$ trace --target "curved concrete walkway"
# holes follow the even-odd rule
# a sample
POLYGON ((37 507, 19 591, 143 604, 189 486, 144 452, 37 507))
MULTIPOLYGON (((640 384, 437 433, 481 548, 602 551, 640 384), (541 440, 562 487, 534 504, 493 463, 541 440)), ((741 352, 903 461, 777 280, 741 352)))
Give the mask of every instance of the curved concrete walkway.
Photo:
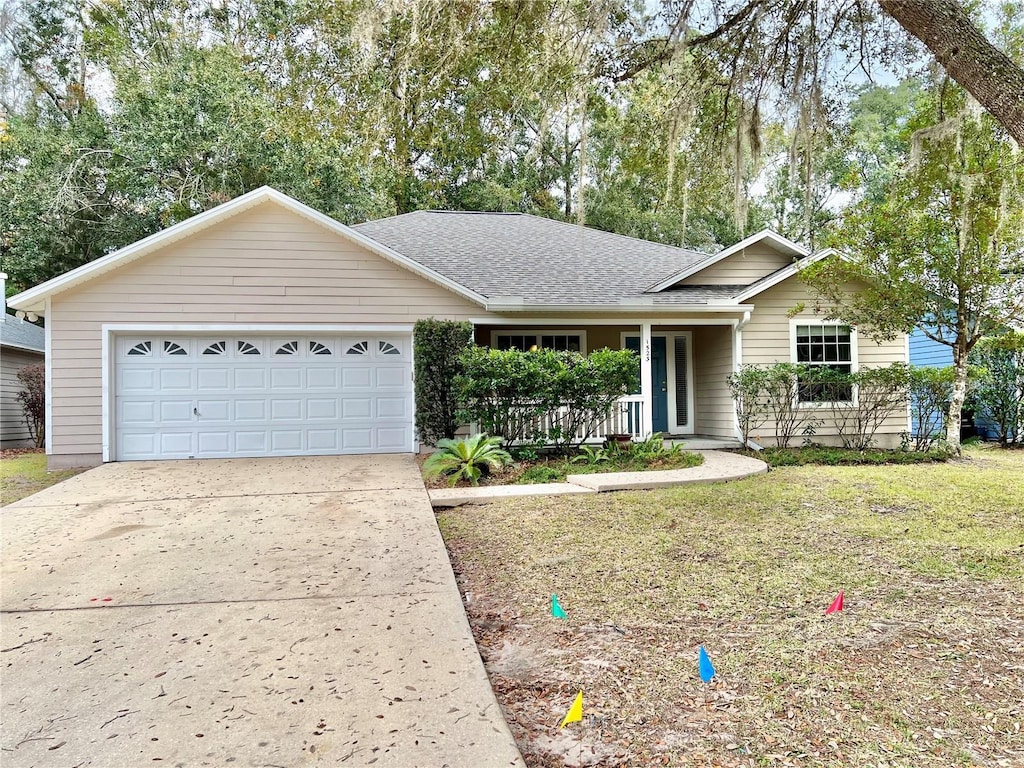
POLYGON ((429 491, 430 500, 435 508, 460 506, 466 504, 482 504, 509 498, 528 496, 543 496, 661 488, 696 483, 710 483, 736 480, 768 472, 766 462, 735 453, 711 450, 694 452, 704 455, 704 463, 696 467, 661 471, 600 473, 569 475, 564 483, 494 486, 471 488, 437 489, 429 491))
POLYGON ((153 462, 104 465, 0 510, 0 586, 3 681, 0 763, 4 766, 294 766, 301 765, 481 768, 524 765, 487 679, 417 465, 410 455, 153 462))

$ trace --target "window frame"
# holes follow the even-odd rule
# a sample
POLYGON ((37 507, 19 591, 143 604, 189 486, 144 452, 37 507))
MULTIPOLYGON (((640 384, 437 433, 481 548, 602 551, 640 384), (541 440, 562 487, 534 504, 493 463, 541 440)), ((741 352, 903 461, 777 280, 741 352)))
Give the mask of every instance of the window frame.
MULTIPOLYGON (((856 327, 848 323, 836 320, 829 320, 801 318, 792 318, 790 322, 790 362, 799 365, 797 351, 797 326, 842 327, 849 328, 850 333, 851 373, 856 373, 859 368, 858 353, 859 341, 856 327)), ((810 408, 831 407, 835 405, 858 405, 858 393, 856 385, 852 387, 851 400, 833 401, 800 401, 799 384, 793 396, 798 408, 810 408)), ((824 362, 820 363, 802 363, 818 367, 838 364, 824 362)))
MULTIPOLYGON (((573 329, 544 330, 509 328, 491 329, 490 345, 492 349, 498 349, 498 336, 503 335, 513 336, 520 335, 529 335, 536 336, 539 342, 544 335, 561 336, 576 336, 579 338, 581 354, 587 354, 588 352, 586 331, 573 329)), ((543 349, 538 344, 538 349, 543 349)))

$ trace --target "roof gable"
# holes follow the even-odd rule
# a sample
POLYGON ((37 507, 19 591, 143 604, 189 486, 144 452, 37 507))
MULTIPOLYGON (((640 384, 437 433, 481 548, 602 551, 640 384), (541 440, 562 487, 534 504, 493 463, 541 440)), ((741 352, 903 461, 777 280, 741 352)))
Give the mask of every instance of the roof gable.
POLYGON ((8 306, 43 313, 48 298, 98 278, 104 274, 151 254, 171 244, 240 214, 264 202, 272 202, 316 223, 341 237, 354 242, 382 257, 450 290, 471 301, 482 305, 486 302, 482 296, 445 276, 395 251, 383 244, 270 187, 264 186, 151 235, 135 243, 79 267, 14 296, 8 300, 8 306))
POLYGON ((810 251, 801 245, 782 236, 770 230, 765 229, 738 242, 696 263, 690 265, 650 286, 647 291, 654 293, 666 290, 689 277, 697 276, 710 267, 714 266, 756 244, 764 244, 785 255, 799 259, 808 256, 810 251))

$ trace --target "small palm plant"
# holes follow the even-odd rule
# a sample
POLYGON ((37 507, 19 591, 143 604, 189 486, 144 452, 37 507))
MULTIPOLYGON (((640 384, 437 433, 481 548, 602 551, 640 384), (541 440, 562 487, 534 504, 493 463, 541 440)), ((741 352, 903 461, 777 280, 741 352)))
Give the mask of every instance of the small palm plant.
POLYGON ((473 486, 477 485, 481 476, 500 469, 512 463, 512 459, 508 452, 501 448, 502 439, 498 437, 490 437, 485 434, 477 434, 461 440, 443 439, 438 442, 438 450, 428 458, 424 464, 424 470, 429 478, 444 475, 448 476, 450 485, 454 485, 461 478, 466 478, 473 486))

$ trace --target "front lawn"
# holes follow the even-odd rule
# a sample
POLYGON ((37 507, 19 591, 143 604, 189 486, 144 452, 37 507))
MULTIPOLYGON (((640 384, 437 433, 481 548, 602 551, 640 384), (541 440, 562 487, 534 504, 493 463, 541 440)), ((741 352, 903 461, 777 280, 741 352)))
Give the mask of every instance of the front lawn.
POLYGON ((1006 766, 1024 766, 1024 453, 972 447, 964 460, 916 466, 786 467, 742 482, 587 496, 517 498, 499 504, 445 510, 438 517, 463 591, 470 593, 467 610, 494 686, 529 765, 838 766, 1006 766), (584 720, 560 731, 557 726, 579 688, 584 689, 584 720), (697 648, 704 644, 719 674, 709 687, 698 679, 697 648), (846 594, 845 611, 826 618, 823 611, 841 588, 846 594), (548 613, 551 594, 556 593, 570 618, 560 622, 548 613))
POLYGON ((13 450, 4 452, 0 460, 0 506, 12 503, 35 493, 80 473, 84 469, 74 469, 51 472, 46 471, 47 462, 45 453, 41 451, 20 451, 13 450))

